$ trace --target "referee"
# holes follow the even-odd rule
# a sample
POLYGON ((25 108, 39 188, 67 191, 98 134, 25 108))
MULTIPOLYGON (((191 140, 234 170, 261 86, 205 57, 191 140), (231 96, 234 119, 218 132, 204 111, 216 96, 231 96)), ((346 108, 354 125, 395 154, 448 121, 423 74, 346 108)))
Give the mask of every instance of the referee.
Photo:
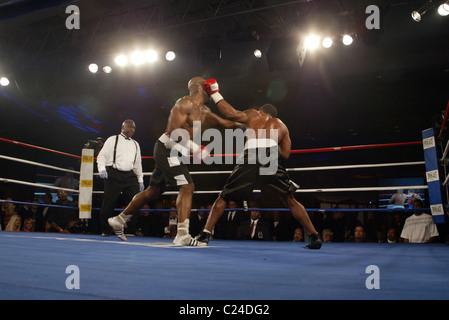
POLYGON ((130 202, 135 195, 144 189, 141 155, 140 147, 137 141, 131 139, 135 132, 136 127, 133 120, 128 119, 123 122, 120 134, 112 136, 107 139, 98 155, 97 160, 98 169, 100 178, 104 179, 104 194, 100 213, 101 227, 101 236, 109 236, 112 231, 107 221, 110 217, 117 215, 114 211, 121 193, 124 195, 126 204, 130 202))

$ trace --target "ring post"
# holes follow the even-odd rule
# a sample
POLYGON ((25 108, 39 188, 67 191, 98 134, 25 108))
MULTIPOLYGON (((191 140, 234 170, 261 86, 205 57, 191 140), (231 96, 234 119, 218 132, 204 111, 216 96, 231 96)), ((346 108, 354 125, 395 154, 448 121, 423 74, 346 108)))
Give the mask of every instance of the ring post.
POLYGON ((441 184, 439 174, 439 170, 438 157, 436 147, 436 141, 434 129, 430 128, 422 131, 423 145, 425 162, 426 172, 426 181, 427 179, 429 197, 431 212, 435 223, 440 224, 445 222, 445 207, 442 200, 441 184))
POLYGON ((79 196, 79 219, 90 219, 92 211, 92 201, 93 179, 94 149, 82 149, 81 166, 80 173, 79 196))

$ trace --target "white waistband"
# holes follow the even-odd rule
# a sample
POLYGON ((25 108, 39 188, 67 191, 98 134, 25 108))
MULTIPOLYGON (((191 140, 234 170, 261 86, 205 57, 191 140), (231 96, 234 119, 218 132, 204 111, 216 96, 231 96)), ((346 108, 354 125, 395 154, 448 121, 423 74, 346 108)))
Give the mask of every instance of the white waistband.
POLYGON ((276 141, 272 139, 254 138, 246 141, 244 149, 249 149, 266 148, 270 148, 278 145, 276 141))
POLYGON ((173 140, 168 134, 169 133, 164 133, 160 136, 159 141, 162 142, 167 149, 174 149, 178 151, 183 155, 185 156, 189 156, 190 154, 190 149, 173 140))

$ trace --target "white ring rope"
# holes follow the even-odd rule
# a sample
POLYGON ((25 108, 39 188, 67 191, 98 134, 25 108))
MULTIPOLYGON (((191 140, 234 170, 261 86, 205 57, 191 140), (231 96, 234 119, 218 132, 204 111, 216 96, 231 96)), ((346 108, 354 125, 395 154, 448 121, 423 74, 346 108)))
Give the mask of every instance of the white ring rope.
MULTIPOLYGON (((290 168, 285 169, 290 172, 311 171, 339 170, 344 169, 372 168, 387 167, 402 166, 425 165, 425 161, 417 161, 415 162, 408 162, 392 163, 370 164, 350 165, 332 166, 312 167, 290 168)), ((232 173, 232 169, 228 171, 194 171, 190 172, 191 175, 212 174, 228 174, 232 173)), ((153 172, 145 172, 143 176, 151 176, 153 172)), ((99 175, 97 173, 93 175, 99 175)))
MULTIPOLYGON (((287 171, 295 172, 306 171, 336 170, 347 169, 374 168, 383 167, 424 165, 425 161, 418 161, 416 162, 407 162, 391 163, 371 164, 349 165, 315 167, 293 168, 288 168, 287 171)), ((402 186, 380 187, 366 187, 344 188, 303 189, 299 189, 295 192, 301 193, 322 192, 342 192, 357 191, 361 192, 406 189, 427 189, 426 184, 421 186, 402 186)), ((0 181, 20 184, 25 185, 58 190, 63 190, 77 193, 79 190, 65 188, 48 185, 29 182, 5 178, 0 178, 0 181)), ((0 158, 32 165, 79 174, 79 171, 71 170, 27 160, 1 155, 0 158)), ((191 175, 214 174, 229 174, 233 171, 191 171, 191 175)), ((197 194, 219 194, 222 190, 213 190, 211 191, 193 191, 197 194)), ((178 191, 168 191, 163 194, 170 195, 178 194, 178 191)), ((94 194, 101 194, 105 191, 93 191, 94 194)), ((148 172, 143 174, 150 177, 153 172, 148 172)), ((262 192, 259 190, 254 190, 254 192, 262 192)), ((98 175, 98 173, 94 173, 94 175, 98 175)))
POLYGON ((6 183, 13 183, 25 185, 38 187, 41 188, 47 188, 57 190, 63 190, 65 191, 78 193, 80 191, 78 190, 72 189, 54 186, 50 185, 34 183, 23 181, 13 179, 5 178, 0 178, 0 181, 2 181, 6 183))
MULTIPOLYGON (((366 187, 344 188, 336 188, 314 189, 299 189, 295 191, 298 193, 308 193, 312 192, 316 193, 325 192, 342 192, 363 191, 361 192, 370 191, 385 191, 403 189, 413 189, 415 190, 426 189, 429 187, 426 185, 414 185, 412 186, 399 186, 377 187, 366 187)), ((222 190, 216 190, 212 191, 194 191, 194 193, 199 194, 219 194, 222 190)), ((178 191, 168 191, 163 194, 170 195, 174 195, 178 194, 178 191)), ((262 190, 253 190, 253 192, 260 193, 262 190)), ((94 193, 102 193, 97 191, 94 193)))
POLYGON ((44 164, 32 161, 16 158, 3 155, 0 155, 0 159, 1 158, 8 160, 15 161, 27 164, 43 167, 53 169, 71 173, 80 174, 80 172, 78 171, 67 169, 49 165, 44 164))

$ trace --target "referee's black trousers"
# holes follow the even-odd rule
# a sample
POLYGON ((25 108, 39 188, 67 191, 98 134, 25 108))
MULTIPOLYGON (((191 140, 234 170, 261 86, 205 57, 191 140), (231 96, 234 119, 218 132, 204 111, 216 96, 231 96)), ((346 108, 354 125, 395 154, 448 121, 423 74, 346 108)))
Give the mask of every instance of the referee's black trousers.
POLYGON ((123 192, 125 204, 126 206, 138 192, 139 194, 139 186, 136 175, 132 170, 127 172, 117 170, 112 167, 106 167, 108 178, 104 180, 104 194, 100 213, 101 227, 101 233, 111 233, 111 228, 108 223, 107 219, 120 213, 115 211, 114 210, 118 204, 118 200, 123 192))

